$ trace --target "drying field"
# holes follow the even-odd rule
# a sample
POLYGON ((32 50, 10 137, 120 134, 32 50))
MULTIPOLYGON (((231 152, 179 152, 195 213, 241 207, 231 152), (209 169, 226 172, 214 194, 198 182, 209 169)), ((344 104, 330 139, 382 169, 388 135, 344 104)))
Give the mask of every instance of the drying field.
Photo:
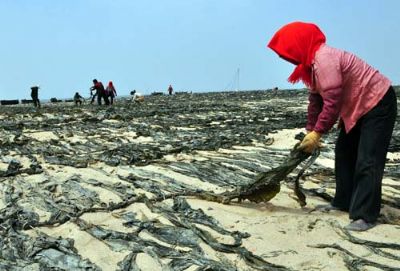
POLYGON ((246 201, 223 204, 200 199, 190 195, 207 191, 222 193, 253 182, 258 173, 267 171, 281 164, 296 142, 294 136, 303 130, 306 118, 307 96, 305 91, 251 91, 245 92, 190 94, 182 94, 171 96, 149 96, 142 105, 120 100, 112 107, 84 106, 76 107, 71 104, 44 105, 40 111, 28 106, 0 107, 0 270, 400 270, 400 124, 396 125, 384 178, 382 215, 378 226, 367 232, 351 234, 342 228, 349 223, 348 214, 339 211, 327 213, 314 210, 315 205, 327 202, 332 197, 335 187, 333 169, 335 130, 325 138, 324 147, 315 163, 303 175, 301 183, 307 198, 307 205, 301 208, 293 196, 293 181, 299 168, 283 181, 280 193, 268 203, 255 203, 246 201))

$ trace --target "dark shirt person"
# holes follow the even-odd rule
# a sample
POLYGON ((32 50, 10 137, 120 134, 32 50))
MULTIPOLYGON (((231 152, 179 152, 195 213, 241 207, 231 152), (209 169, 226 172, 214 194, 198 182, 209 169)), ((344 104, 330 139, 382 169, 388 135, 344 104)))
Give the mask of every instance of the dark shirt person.
POLYGON ((168 90, 169 95, 172 95, 173 93, 173 89, 172 85, 169 85, 168 90))
POLYGON ((38 91, 40 87, 38 86, 32 86, 31 89, 31 97, 33 101, 35 107, 39 108, 41 107, 40 102, 38 98, 38 91))
POLYGON ((75 105, 79 105, 77 104, 81 105, 82 103, 83 98, 77 91, 74 96, 74 99, 75 105))
POLYGON ((94 94, 91 101, 91 105, 94 101, 97 95, 97 99, 98 105, 100 105, 102 104, 101 100, 104 99, 105 104, 108 105, 109 105, 109 101, 107 95, 105 95, 105 89, 102 83, 103 82, 100 82, 96 79, 94 79, 93 82, 94 85, 90 88, 91 91, 95 90, 95 96, 94 94))

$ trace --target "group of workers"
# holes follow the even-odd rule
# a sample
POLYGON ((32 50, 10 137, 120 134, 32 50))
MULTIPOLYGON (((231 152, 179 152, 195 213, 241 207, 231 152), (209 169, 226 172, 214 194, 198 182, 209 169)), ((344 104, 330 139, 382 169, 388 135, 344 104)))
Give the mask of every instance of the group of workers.
POLYGON ((100 106, 102 103, 102 98, 104 101, 105 105, 113 105, 114 99, 117 95, 116 90, 111 80, 110 82, 109 82, 107 87, 105 89, 102 83, 96 79, 93 80, 93 85, 90 89, 92 98, 90 103, 93 104, 97 96, 97 102, 100 106))
MULTIPOLYGON (((105 105, 113 105, 115 97, 118 95, 112 81, 109 82, 105 89, 102 83, 96 79, 93 79, 93 85, 90 89, 91 100, 90 104, 93 104, 97 97, 97 104, 102 106, 102 99, 105 105)), ((38 97, 38 91, 40 87, 38 86, 31 86, 31 96, 33 103, 35 107, 40 108, 40 101, 38 97)), ((131 100, 135 102, 140 103, 144 101, 144 95, 140 94, 134 90, 130 93, 132 97, 131 100)), ((85 99, 77 91, 73 98, 75 105, 82 105, 85 99)), ((168 90, 168 94, 171 95, 173 94, 173 90, 172 85, 169 85, 168 90)))

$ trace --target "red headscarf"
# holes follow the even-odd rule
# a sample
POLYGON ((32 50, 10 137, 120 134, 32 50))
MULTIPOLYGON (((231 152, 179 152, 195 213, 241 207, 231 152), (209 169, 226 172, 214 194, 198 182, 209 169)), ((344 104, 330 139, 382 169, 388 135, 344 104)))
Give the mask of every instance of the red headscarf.
POLYGON ((310 23, 298 22, 294 22, 286 25, 279 29, 268 44, 268 47, 275 51, 280 57, 296 65, 298 65, 288 79, 289 82, 296 83, 301 80, 307 87, 312 88, 311 71, 311 65, 315 55, 315 52, 319 49, 320 45, 326 42, 325 36, 317 25, 310 23))
POLYGON ((109 81, 109 82, 108 86, 111 87, 113 87, 113 85, 112 81, 109 81))

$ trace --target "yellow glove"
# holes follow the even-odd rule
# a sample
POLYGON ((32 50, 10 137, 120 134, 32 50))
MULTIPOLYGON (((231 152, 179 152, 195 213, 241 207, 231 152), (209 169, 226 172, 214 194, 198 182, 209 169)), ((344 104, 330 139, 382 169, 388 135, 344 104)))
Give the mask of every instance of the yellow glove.
POLYGON ((302 141, 299 147, 298 146, 299 149, 305 151, 303 152, 311 153, 320 146, 320 142, 321 134, 317 133, 319 132, 312 131, 308 133, 307 134, 302 141))

